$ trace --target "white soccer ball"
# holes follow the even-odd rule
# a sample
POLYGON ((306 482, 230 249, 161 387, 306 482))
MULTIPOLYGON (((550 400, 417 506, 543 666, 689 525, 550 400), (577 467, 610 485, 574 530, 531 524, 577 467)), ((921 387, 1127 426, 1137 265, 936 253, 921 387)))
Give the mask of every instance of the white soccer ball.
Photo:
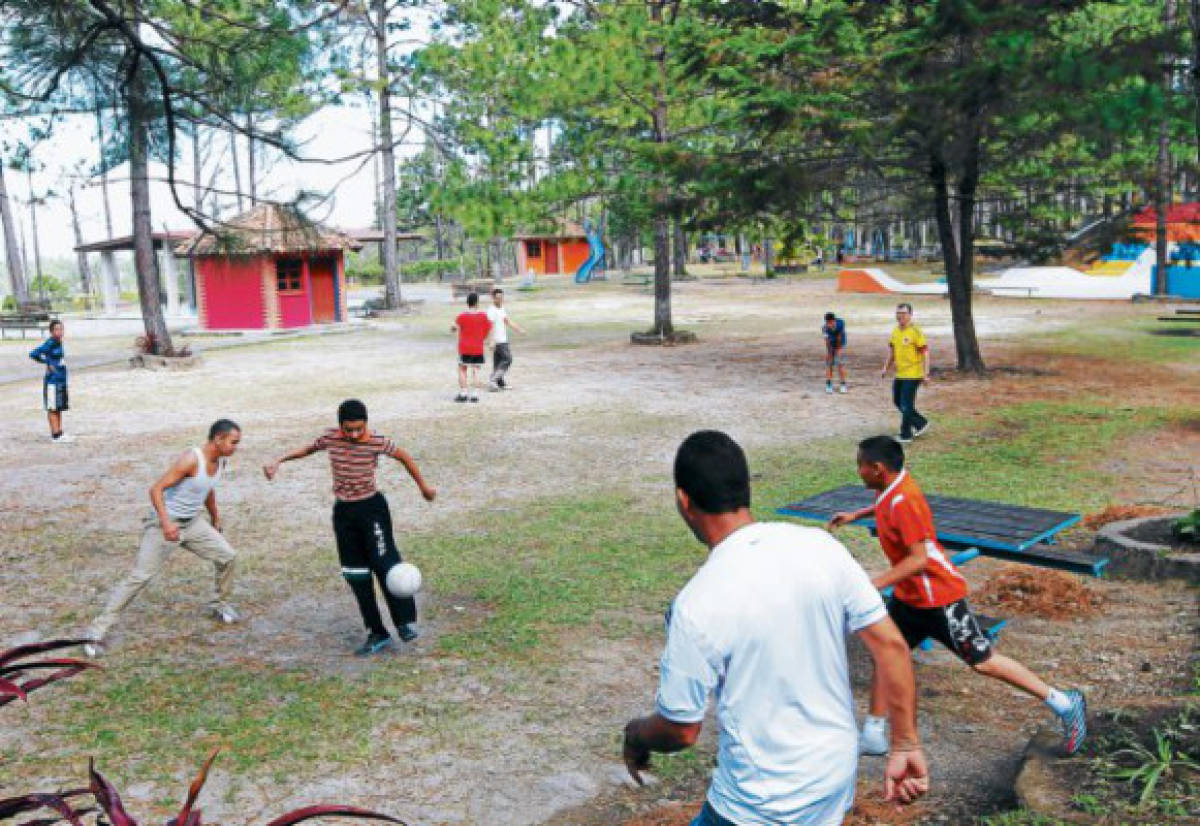
POLYGON ((410 597, 414 595, 422 588, 422 576, 420 570, 413 563, 403 562, 391 567, 386 576, 386 587, 391 594, 398 597, 410 597))

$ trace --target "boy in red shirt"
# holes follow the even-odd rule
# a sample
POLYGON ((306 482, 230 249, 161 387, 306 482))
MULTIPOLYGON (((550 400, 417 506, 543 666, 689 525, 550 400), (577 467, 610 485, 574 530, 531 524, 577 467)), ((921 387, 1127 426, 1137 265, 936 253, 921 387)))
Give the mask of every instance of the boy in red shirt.
POLYGON ((455 402, 479 402, 479 368, 485 364, 484 349, 484 342, 491 328, 491 323, 486 313, 478 311, 478 294, 472 291, 467 297, 468 310, 459 314, 450 330, 458 333, 459 373, 459 392, 455 398, 455 402), (470 370, 470 391, 468 396, 468 370, 470 370))
MULTIPOLYGON (((1058 716, 1063 727, 1066 754, 1077 752, 1086 736, 1086 702, 1079 690, 1061 691, 1051 687, 1021 663, 994 652, 966 600, 969 587, 938 541, 929 505, 917 483, 904 468, 904 452, 899 442, 886 435, 863 440, 858 446, 858 473, 868 488, 880 492, 874 505, 852 512, 835 513, 828 526, 832 529, 873 515, 880 543, 892 566, 871 581, 879 590, 894 586, 894 593, 887 601, 889 613, 912 649, 926 638, 936 639, 979 673, 1003 681, 1043 701, 1058 716)), ((885 717, 886 706, 873 677, 870 710, 860 738, 860 752, 867 754, 886 754, 885 717)))

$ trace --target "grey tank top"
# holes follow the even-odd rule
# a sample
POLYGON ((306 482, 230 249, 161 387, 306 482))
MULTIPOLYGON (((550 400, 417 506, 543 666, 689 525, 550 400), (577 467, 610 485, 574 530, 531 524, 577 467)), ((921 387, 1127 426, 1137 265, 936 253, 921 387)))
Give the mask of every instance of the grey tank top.
POLYGON ((219 458, 216 472, 210 476, 207 470, 207 461, 201 448, 192 448, 198 462, 197 474, 185 478, 176 485, 164 491, 164 500, 168 514, 172 519, 189 520, 198 515, 208 495, 215 487, 225 468, 225 458, 219 458))

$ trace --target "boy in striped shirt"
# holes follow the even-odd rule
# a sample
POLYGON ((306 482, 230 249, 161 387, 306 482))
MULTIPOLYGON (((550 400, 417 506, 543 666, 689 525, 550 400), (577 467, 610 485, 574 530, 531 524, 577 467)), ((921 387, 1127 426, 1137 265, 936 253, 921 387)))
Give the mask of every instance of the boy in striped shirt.
POLYGON ((394 542, 390 512, 386 499, 376 488, 376 468, 379 455, 389 456, 402 463, 426 500, 432 502, 437 490, 427 484, 412 457, 391 440, 368 429, 366 406, 360 401, 351 398, 338 407, 339 427, 328 429, 312 443, 290 452, 262 469, 268 480, 272 480, 283 462, 306 457, 320 451, 328 451, 332 470, 334 495, 333 524, 343 576, 352 590, 368 633, 367 639, 354 653, 366 657, 391 646, 392 640, 383 622, 376 600, 372 574, 378 580, 399 637, 407 643, 419 636, 415 624, 417 616, 415 598, 393 596, 385 586, 388 570, 403 561, 394 542))
MULTIPOLYGON (((874 517, 880 544, 892 567, 871 580, 876 589, 895 588, 887 603, 889 613, 912 649, 927 637, 937 640, 980 674, 1005 682, 1043 701, 1058 716, 1063 727, 1065 752, 1069 755, 1078 751, 1086 736, 1086 702, 1079 690, 1060 691, 1050 686, 1020 662, 994 652, 992 646, 966 601, 969 586, 939 544, 930 508, 924 494, 904 466, 904 453, 899 441, 887 436, 878 436, 861 441, 858 452, 858 473, 868 488, 879 492, 875 504, 857 511, 835 513, 829 524, 830 530, 866 517, 874 517)), ((870 711, 860 737, 860 750, 867 754, 886 754, 885 719, 886 704, 873 677, 870 711)))

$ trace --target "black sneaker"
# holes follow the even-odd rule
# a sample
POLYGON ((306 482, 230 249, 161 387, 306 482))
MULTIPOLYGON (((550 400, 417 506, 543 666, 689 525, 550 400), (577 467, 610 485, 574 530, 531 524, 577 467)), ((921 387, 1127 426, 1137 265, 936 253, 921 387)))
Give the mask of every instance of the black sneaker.
POLYGON ((467 402, 467 395, 459 393, 461 394, 456 395, 454 399, 455 402, 462 403, 467 402))
POLYGON ((392 642, 390 635, 370 632, 365 642, 354 652, 356 656, 364 657, 373 655, 391 646, 392 642))
POLYGON ((397 633, 401 640, 405 642, 411 642, 420 636, 418 631, 414 624, 409 623, 402 625, 397 628, 397 633))
POLYGON ((504 378, 498 378, 495 383, 502 389, 506 389, 507 385, 504 378))

